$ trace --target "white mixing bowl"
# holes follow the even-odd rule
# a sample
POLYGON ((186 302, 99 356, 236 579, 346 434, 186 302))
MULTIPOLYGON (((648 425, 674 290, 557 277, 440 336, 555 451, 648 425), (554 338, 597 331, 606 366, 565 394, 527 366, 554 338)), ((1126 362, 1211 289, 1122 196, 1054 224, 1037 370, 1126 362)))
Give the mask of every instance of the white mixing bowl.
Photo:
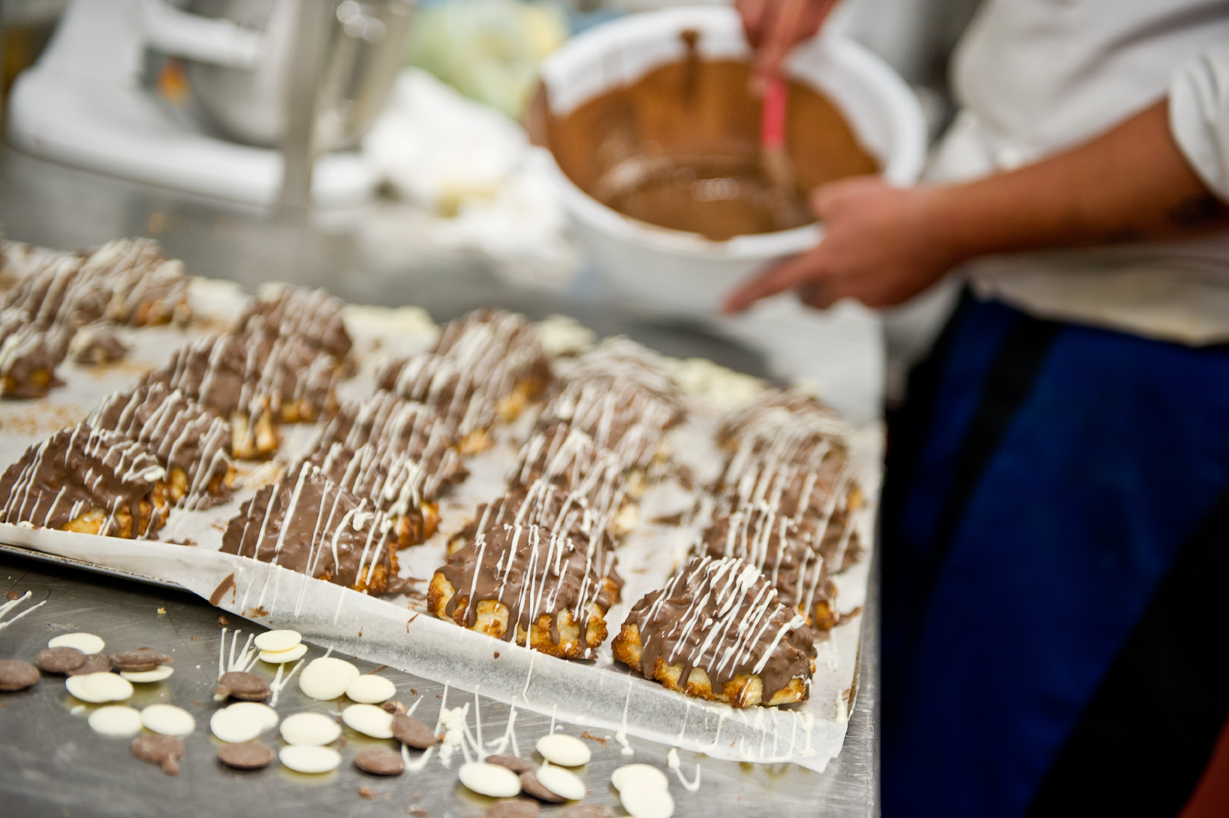
MULTIPOLYGON (((663 228, 624 216, 587 195, 565 175, 545 150, 545 162, 578 237, 617 294, 635 308, 660 315, 703 315, 717 310, 725 294, 742 281, 777 260, 813 247, 823 234, 817 225, 714 242, 698 234, 663 228)), ((698 52, 704 60, 749 59, 750 53, 736 11, 725 7, 687 7, 627 16, 591 29, 575 37, 545 61, 540 70, 552 114, 561 116, 610 89, 630 84, 661 65, 685 59, 685 46, 679 34, 687 29, 699 30, 698 52)), ((788 75, 827 95, 845 116, 864 148, 877 158, 886 180, 898 185, 915 183, 925 158, 926 128, 918 100, 901 78, 884 61, 846 37, 826 33, 796 48, 787 62, 788 75)))

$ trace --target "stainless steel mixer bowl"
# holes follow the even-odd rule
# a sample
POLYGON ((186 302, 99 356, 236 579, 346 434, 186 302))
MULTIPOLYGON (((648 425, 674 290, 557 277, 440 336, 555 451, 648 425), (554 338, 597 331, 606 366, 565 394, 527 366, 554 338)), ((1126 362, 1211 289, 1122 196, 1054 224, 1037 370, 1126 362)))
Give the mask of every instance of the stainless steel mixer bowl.
POLYGON ((278 147, 286 131, 288 82, 296 46, 296 31, 300 3, 330 2, 337 8, 327 50, 319 57, 325 61, 325 72, 317 108, 316 147, 324 152, 355 147, 383 109, 396 74, 403 64, 413 5, 407 0, 266 0, 191 0, 187 11, 205 17, 230 20, 245 29, 263 32, 257 63, 251 70, 188 60, 185 69, 190 88, 210 123, 229 139, 263 147, 278 147))

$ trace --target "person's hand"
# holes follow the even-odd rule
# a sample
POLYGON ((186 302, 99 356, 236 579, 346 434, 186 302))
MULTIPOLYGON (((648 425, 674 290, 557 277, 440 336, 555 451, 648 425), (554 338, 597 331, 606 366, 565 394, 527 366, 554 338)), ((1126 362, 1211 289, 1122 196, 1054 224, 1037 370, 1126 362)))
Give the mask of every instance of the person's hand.
POLYGON ((736 0, 735 6, 741 17, 747 40, 755 51, 755 75, 758 83, 779 76, 781 63, 794 45, 815 35, 837 0, 736 0))
POLYGON ((894 188, 878 177, 856 177, 821 186, 812 193, 811 205, 826 233, 816 248, 780 263, 741 286, 725 300, 724 312, 739 312, 758 299, 793 289, 806 304, 823 309, 842 297, 854 298, 871 307, 894 306, 921 292, 964 258, 962 253, 942 240, 936 228, 932 205, 941 188, 894 188))

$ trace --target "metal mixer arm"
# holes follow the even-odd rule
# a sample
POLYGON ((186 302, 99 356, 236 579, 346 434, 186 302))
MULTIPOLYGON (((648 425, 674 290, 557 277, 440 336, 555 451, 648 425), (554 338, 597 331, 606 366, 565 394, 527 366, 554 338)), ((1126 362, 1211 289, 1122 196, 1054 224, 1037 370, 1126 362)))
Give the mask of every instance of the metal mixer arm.
POLYGON ((142 0, 143 32, 148 45, 163 53, 217 65, 250 70, 256 66, 264 34, 241 27, 230 20, 208 18, 182 11, 163 0, 142 0))

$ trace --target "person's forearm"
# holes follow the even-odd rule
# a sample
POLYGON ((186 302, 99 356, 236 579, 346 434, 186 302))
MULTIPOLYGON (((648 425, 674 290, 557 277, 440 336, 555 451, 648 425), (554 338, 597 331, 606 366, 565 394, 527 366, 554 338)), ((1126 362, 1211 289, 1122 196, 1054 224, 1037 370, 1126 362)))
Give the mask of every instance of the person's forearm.
POLYGON ((929 219, 937 240, 946 244, 954 257, 964 259, 983 254, 1185 237, 1229 227, 1229 207, 1210 192, 1186 161, 1170 133, 1166 103, 1159 103, 1088 143, 1033 165, 968 183, 934 188, 929 199, 929 219))

